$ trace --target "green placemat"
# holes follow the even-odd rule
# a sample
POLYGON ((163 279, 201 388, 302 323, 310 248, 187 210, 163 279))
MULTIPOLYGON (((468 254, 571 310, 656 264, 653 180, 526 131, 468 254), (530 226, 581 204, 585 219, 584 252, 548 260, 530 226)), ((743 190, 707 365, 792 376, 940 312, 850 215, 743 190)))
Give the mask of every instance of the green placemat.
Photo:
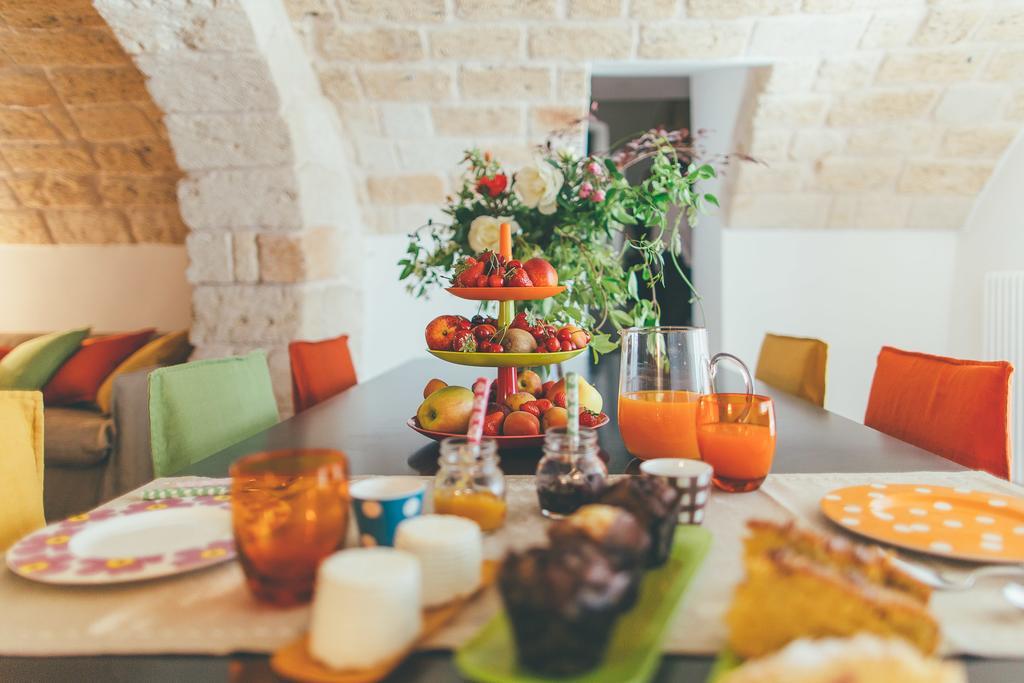
POLYGON ((707 678, 705 683, 715 683, 728 673, 737 668, 742 664, 742 660, 730 649, 726 647, 719 653, 707 678))
POLYGON ((509 623, 503 611, 482 628, 476 636, 457 651, 454 661, 462 674, 471 680, 492 683, 545 683, 556 680, 562 683, 630 683, 650 680, 656 672, 661 656, 661 645, 668 626, 684 592, 705 558, 711 542, 711 533, 702 526, 684 526, 677 529, 672 555, 664 567, 650 572, 644 578, 637 605, 619 620, 603 664, 583 675, 572 678, 551 679, 528 673, 518 667, 509 623))

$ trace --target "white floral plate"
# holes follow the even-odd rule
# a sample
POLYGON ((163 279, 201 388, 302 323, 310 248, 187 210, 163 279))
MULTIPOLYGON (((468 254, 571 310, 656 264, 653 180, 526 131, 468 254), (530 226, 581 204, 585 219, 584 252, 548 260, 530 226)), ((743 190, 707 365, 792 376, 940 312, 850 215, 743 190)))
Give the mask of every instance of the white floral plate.
POLYGON ((152 501, 132 501, 105 507, 58 522, 27 536, 11 547, 6 556, 7 565, 14 573, 27 579, 46 583, 72 585, 98 585, 139 581, 189 572, 233 559, 236 555, 232 532, 229 496, 204 496, 195 498, 152 501))

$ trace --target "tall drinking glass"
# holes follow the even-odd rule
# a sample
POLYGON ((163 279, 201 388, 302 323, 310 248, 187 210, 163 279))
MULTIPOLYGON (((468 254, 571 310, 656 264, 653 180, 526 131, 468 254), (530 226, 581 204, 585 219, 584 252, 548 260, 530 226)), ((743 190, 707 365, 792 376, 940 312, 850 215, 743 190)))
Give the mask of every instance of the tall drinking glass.
POLYGON ((770 472, 776 441, 776 425, 773 401, 765 396, 742 394, 713 394, 701 397, 698 405, 697 424, 697 438, 702 459, 713 467, 713 481, 717 488, 729 492, 746 492, 758 489, 770 472))
POLYGON ((314 580, 320 561, 343 546, 348 526, 350 498, 348 488, 348 466, 346 456, 339 451, 323 449, 297 449, 258 453, 242 458, 231 466, 233 530, 238 554, 251 592, 259 600, 281 606, 286 606, 308 602, 312 595, 314 580))
POLYGON ((622 330, 622 350, 620 370, 618 413, 619 429, 629 454, 641 459, 666 458, 687 458, 696 459, 700 457, 696 436, 697 402, 701 395, 714 391, 713 381, 719 362, 724 359, 732 360, 740 368, 748 394, 752 392, 752 381, 746 366, 734 356, 722 352, 710 358, 706 329, 691 327, 635 327, 622 330))

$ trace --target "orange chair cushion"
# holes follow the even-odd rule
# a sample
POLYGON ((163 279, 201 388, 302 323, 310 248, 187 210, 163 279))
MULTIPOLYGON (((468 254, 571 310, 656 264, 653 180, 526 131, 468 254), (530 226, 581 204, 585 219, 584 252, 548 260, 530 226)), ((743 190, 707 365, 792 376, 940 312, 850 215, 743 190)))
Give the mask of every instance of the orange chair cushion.
POLYGON ((65 405, 95 402, 99 388, 106 378, 116 369, 119 364, 149 341, 156 331, 151 328, 135 332, 85 339, 78 350, 66 361, 44 387, 43 392, 45 405, 65 405))
POLYGON ((289 344, 294 407, 296 412, 300 412, 357 384, 357 378, 348 343, 348 334, 318 342, 298 341, 289 344))
POLYGON ((756 369, 756 378, 787 393, 803 398, 819 406, 824 406, 826 387, 826 374, 828 347, 826 343, 818 339, 787 336, 768 333, 763 340, 756 369))
POLYGON ((1006 361, 983 362, 961 360, 883 347, 879 354, 865 418, 866 425, 968 467, 983 470, 1005 479, 1009 478, 1011 456, 1009 410, 1012 365, 1006 361))

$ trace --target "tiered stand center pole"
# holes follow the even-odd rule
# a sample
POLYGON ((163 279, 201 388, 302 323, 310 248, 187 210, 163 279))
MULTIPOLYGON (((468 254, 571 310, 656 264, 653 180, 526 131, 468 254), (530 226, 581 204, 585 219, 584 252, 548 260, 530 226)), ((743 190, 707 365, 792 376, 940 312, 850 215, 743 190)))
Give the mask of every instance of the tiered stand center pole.
MULTIPOLYGON (((497 393, 497 401, 503 404, 506 398, 517 391, 517 371, 513 366, 506 368, 498 368, 497 393)), ((503 222, 500 226, 500 253, 507 261, 512 259, 512 248, 511 225, 503 222)), ((498 322, 499 329, 505 330, 511 323, 515 314, 514 301, 499 301, 498 322)))

